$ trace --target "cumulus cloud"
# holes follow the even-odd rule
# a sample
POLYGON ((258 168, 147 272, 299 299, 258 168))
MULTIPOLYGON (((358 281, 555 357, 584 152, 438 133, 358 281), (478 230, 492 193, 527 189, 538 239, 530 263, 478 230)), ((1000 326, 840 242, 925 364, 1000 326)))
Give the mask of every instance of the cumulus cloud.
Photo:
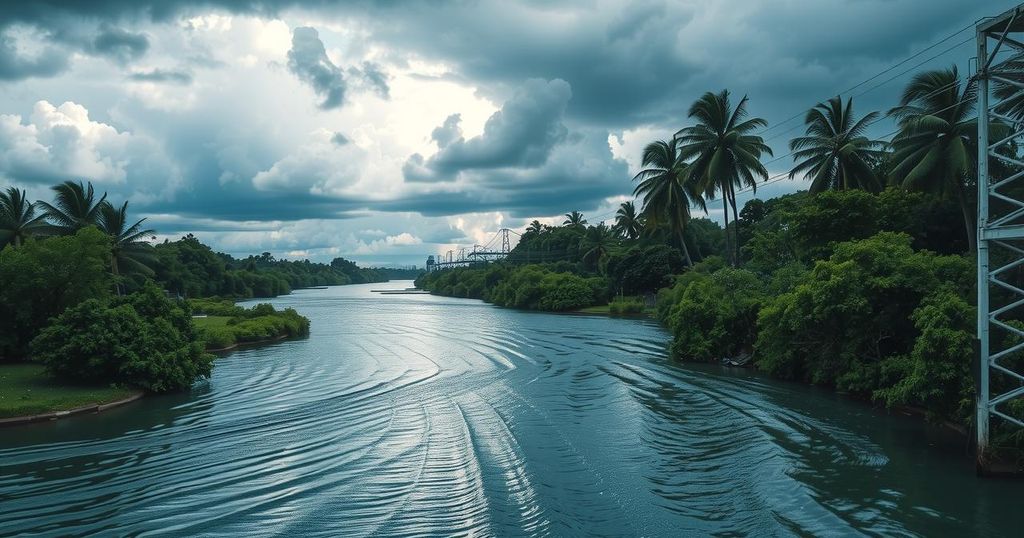
POLYGON ((9 176, 27 182, 46 182, 64 178, 85 177, 99 182, 122 183, 126 178, 126 156, 124 151, 132 136, 104 123, 90 121, 86 108, 71 101, 56 107, 45 101, 38 101, 26 124, 19 115, 0 115, 0 169, 9 176))
POLYGON ((323 43, 320 39, 317 30, 311 27, 298 27, 293 30, 292 47, 288 54, 288 67, 295 76, 312 87, 318 96, 322 98, 320 107, 324 109, 339 108, 343 103, 347 87, 342 71, 328 57, 323 43))
POLYGON ((594 128, 573 131, 563 142, 554 146, 545 162, 537 167, 510 167, 462 170, 453 183, 427 184, 428 189, 399 199, 375 204, 376 208, 403 211, 417 211, 423 214, 436 216, 487 211, 505 211, 517 218, 522 217, 559 214, 571 209, 590 210, 600 205, 605 198, 630 192, 629 172, 626 162, 613 156, 606 131, 594 128), (441 188, 429 188, 437 184, 441 188))
POLYGON ((515 166, 524 167, 535 167, 544 163, 554 147, 566 137, 568 130, 562 122, 566 107, 572 94, 569 84, 559 79, 550 81, 531 79, 521 86, 503 106, 488 119, 480 136, 465 140, 458 131, 459 116, 450 116, 443 125, 433 131, 432 137, 440 146, 439 151, 427 160, 415 153, 406 164, 407 179, 412 181, 451 180, 462 170, 485 169, 515 166))
POLYGON ((460 126, 461 118, 461 114, 456 113, 448 116, 443 124, 432 131, 431 138, 441 150, 454 141, 462 138, 463 132, 460 126))
POLYGON ((365 159, 364 153, 357 145, 348 143, 340 145, 335 141, 337 134, 326 131, 320 131, 314 135, 314 141, 300 146, 295 151, 276 162, 267 170, 259 172, 253 177, 252 182, 257 189, 265 191, 303 191, 312 194, 330 195, 339 193, 358 182, 365 159))

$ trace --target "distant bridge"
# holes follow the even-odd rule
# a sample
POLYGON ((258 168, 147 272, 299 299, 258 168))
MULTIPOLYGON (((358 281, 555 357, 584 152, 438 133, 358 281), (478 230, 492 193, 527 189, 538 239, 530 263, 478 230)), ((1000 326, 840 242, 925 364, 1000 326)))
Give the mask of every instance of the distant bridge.
POLYGON ((427 258, 426 265, 427 272, 432 271, 458 267, 467 267, 472 265, 483 264, 503 260, 508 257, 511 250, 509 235, 511 233, 519 236, 520 234, 508 228, 502 228, 484 245, 476 244, 471 247, 460 247, 450 250, 440 256, 431 255, 427 258))

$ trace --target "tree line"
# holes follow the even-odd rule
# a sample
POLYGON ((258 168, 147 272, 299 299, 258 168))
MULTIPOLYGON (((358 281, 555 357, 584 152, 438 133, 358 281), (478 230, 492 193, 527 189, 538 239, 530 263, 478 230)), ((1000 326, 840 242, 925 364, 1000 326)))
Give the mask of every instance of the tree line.
POLYGON ((213 250, 190 234, 178 240, 153 244, 156 232, 143 226, 146 219, 130 220, 127 202, 115 205, 89 183, 67 181, 53 187, 54 200, 29 202, 25 191, 11 186, 0 193, 0 361, 33 360, 44 364, 48 373, 67 382, 131 386, 155 392, 187 389, 196 379, 210 375, 213 357, 204 352, 204 347, 308 332, 309 322, 291 309, 276 313, 269 304, 246 313, 233 312, 227 326, 198 332, 193 322, 191 302, 180 299, 268 297, 289 293, 294 288, 382 281, 405 272, 362 268, 347 259, 335 258, 330 264, 275 259, 269 252, 240 259, 213 250))
MULTIPOLYGON (((897 105, 886 111, 857 115, 851 98, 834 97, 813 106, 804 117, 804 134, 789 141, 793 166, 783 177, 807 179, 808 190, 768 200, 752 199, 740 208, 736 197, 771 179, 763 161, 773 153, 762 136, 768 123, 747 113, 747 97, 733 104, 729 91, 704 93, 688 110, 688 122, 669 140, 653 141, 642 150, 643 169, 633 177, 635 201, 622 202, 611 226, 589 224, 582 212, 569 212, 560 227, 531 222, 503 266, 459 269, 424 275, 419 282, 431 291, 535 309, 570 309, 658 291, 654 314, 672 332, 671 355, 681 360, 746 362, 774 376, 827 386, 887 406, 906 406, 923 410, 930 419, 972 426, 975 385, 971 371, 975 322, 975 244, 977 157, 976 85, 952 68, 918 73, 906 86, 897 105), (602 280, 602 293, 585 294, 581 285, 571 302, 509 302, 506 297, 529 297, 545 292, 543 271, 602 280), (894 119, 897 129, 889 140, 869 138, 870 127, 886 117, 894 119), (713 203, 721 204, 724 226, 695 214, 708 212, 713 203), (530 266, 533 279, 520 276, 530 266)), ((995 444, 1015 455, 1024 442, 1022 431, 997 425, 995 444)), ((1024 98, 1017 97, 998 110, 1024 122, 1024 98)), ((1019 171, 1000 159, 990 159, 990 167, 1004 178, 1019 171)), ((1001 276, 1012 285, 1024 289, 1024 271, 1016 267, 1001 276)), ((997 375, 992 382, 1003 392, 1020 386, 1019 380, 997 375)), ((995 141, 1009 136, 1011 127, 996 120, 989 127, 995 141)), ((1019 351, 999 359, 1008 367, 1019 369, 1024 360, 1019 351)), ((1024 401, 1018 399, 1007 404, 1006 413, 1024 418, 1024 401)), ((996 292, 994 304, 1009 303, 1009 294, 996 292)), ((997 96, 1013 98, 1014 92, 996 85, 997 96)), ((1017 147, 1010 143, 999 150, 1016 157, 1017 147)), ((1014 335, 1006 333, 1007 347, 1017 342, 1014 335)), ((1020 317, 1007 323, 1024 326, 1020 317)))

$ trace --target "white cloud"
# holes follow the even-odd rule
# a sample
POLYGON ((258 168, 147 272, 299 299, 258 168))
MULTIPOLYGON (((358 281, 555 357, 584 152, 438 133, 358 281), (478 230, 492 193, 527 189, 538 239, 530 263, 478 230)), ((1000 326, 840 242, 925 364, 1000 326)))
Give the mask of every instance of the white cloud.
POLYGON ((319 130, 313 134, 313 141, 302 145, 293 152, 275 163, 270 169, 257 173, 253 178, 252 183, 257 189, 267 191, 274 190, 303 191, 319 195, 337 195, 358 182, 365 160, 365 152, 355 144, 339 145, 333 142, 334 133, 327 130, 319 130))
POLYGON ((119 130, 111 125, 91 120, 87 108, 71 101, 55 106, 44 100, 36 103, 30 116, 27 120, 18 115, 0 115, 0 175, 24 183, 50 183, 66 180, 89 180, 101 187, 114 187, 143 198, 166 196, 181 182, 175 172, 175 167, 152 140, 119 130))

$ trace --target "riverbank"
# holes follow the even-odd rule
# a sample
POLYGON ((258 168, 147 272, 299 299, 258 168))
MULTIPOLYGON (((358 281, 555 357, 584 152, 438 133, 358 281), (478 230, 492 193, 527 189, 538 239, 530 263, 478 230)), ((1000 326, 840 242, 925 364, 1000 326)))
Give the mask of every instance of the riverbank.
POLYGON ((27 363, 0 365, 0 425, 18 424, 58 418, 72 414, 98 411, 135 400, 141 397, 144 393, 137 389, 107 387, 67 385, 47 377, 43 365, 27 363))
MULTIPOLYGON (((57 419, 88 412, 98 412, 134 401, 146 395, 145 391, 126 387, 78 386, 61 382, 48 376, 43 365, 34 363, 0 364, 0 426, 11 426, 57 419)), ((226 352, 237 348, 277 342, 287 338, 308 334, 308 318, 281 312, 275 312, 247 319, 230 316, 209 316, 192 318, 207 352, 226 352)))
POLYGON ((309 319, 300 315, 292 309, 278 311, 268 304, 260 304, 250 308, 244 308, 236 305, 230 300, 203 299, 190 301, 194 312, 205 314, 192 318, 199 338, 204 344, 207 351, 227 351, 240 345, 275 342, 286 338, 308 336, 310 323, 309 319))

